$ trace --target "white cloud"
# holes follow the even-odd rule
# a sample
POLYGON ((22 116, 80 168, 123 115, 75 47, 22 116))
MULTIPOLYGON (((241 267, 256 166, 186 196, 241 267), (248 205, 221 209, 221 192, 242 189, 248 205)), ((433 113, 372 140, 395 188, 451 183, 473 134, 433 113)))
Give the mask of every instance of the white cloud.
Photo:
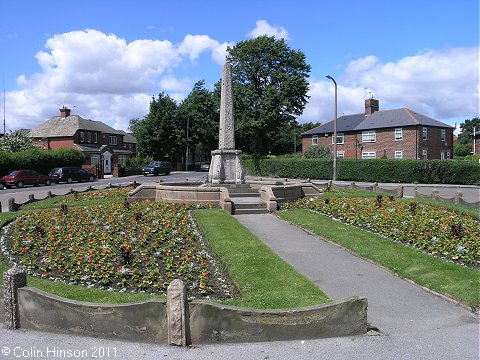
MULTIPOLYGON (((338 115, 364 112, 365 87, 369 89, 380 102, 380 109, 406 107, 441 121, 451 123, 479 116, 479 47, 458 48, 442 50, 427 50, 412 56, 405 57, 396 62, 383 63, 380 59, 374 56, 368 56, 352 61, 346 68, 343 74, 338 77, 338 115)), ((332 82, 326 80, 310 80, 310 100, 301 119, 303 121, 316 121, 325 122, 333 118, 331 107, 333 102, 333 89, 325 84, 332 82)))
POLYGON ((33 128, 48 118, 59 113, 56 104, 76 107, 72 112, 87 118, 103 121, 127 130, 129 119, 143 117, 147 111, 151 95, 164 91, 174 91, 173 97, 178 100, 183 98, 193 85, 187 77, 176 78, 175 70, 181 67, 183 71, 203 53, 209 53, 217 63, 224 63, 227 44, 221 44, 205 35, 187 35, 179 44, 174 44, 167 40, 136 40, 129 43, 113 34, 106 34, 96 30, 89 29, 82 31, 76 31, 55 35, 48 39, 44 50, 38 52, 35 56, 42 70, 28 77, 21 75, 17 78, 17 90, 9 92, 6 96, 7 110, 7 129, 33 128))
POLYGON ((289 40, 288 34, 287 30, 283 27, 273 26, 269 24, 266 20, 257 20, 255 28, 250 31, 247 35, 250 38, 255 38, 264 35, 270 36, 274 36, 279 39, 282 38, 286 40, 289 40))

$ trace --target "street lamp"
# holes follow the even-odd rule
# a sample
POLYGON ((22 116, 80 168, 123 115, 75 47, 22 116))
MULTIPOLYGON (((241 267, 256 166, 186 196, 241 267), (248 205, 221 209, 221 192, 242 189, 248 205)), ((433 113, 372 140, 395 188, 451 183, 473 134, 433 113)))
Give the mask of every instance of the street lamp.
POLYGON ((335 93, 334 114, 334 132, 333 137, 334 141, 333 142, 334 146, 333 155, 333 181, 336 181, 337 173, 337 84, 333 77, 332 78, 329 74, 325 77, 333 81, 334 85, 335 93))

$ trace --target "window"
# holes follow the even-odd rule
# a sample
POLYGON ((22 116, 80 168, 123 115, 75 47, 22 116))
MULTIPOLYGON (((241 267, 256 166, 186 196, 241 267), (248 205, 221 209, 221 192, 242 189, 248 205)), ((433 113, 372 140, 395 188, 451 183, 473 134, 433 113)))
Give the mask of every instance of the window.
POLYGON ((401 151, 395 151, 395 159, 403 159, 403 151, 399 150, 401 151))
POLYGON ((362 142, 375 142, 376 140, 376 135, 375 130, 369 130, 367 131, 362 131, 362 142))
MULTIPOLYGON (((337 144, 344 144, 344 134, 342 133, 337 133, 337 144)), ((332 144, 334 144, 334 140, 332 135, 332 144)))
POLYGON ((337 158, 343 158, 341 159, 345 158, 345 151, 337 151, 337 158))
POLYGON ((80 142, 84 142, 85 140, 84 132, 82 131, 80 131, 80 142))
POLYGON ((446 141, 446 131, 445 129, 441 129, 441 141, 444 142, 446 141))
POLYGON ((88 142, 91 143, 92 141, 92 133, 90 132, 88 132, 88 142))
POLYGON ((362 154, 362 159, 375 159, 376 157, 376 152, 374 151, 363 151, 362 154))
POLYGON ((445 160, 445 152, 442 151, 440 154, 441 156, 441 160, 445 160))
POLYGON ((127 159, 126 155, 118 155, 118 163, 119 165, 124 166, 126 161, 126 157, 127 159))
POLYGON ((403 132, 402 128, 395 128, 395 133, 394 138, 395 136, 395 141, 399 141, 403 140, 403 132))
POLYGON ((427 149, 423 149, 422 152, 422 158, 423 160, 427 160, 428 158, 428 153, 427 149))
POLYGON ((109 144, 112 145, 117 145, 117 137, 113 135, 110 135, 109 138, 109 144))
POLYGON ((422 138, 423 140, 427 140, 427 130, 429 130, 425 127, 423 127, 422 130, 422 138))
POLYGON ((100 163, 100 154, 91 154, 91 165, 99 165, 100 163))
POLYGON ((98 134, 97 133, 93 133, 93 142, 96 143, 98 142, 98 134))
POLYGON ((313 135, 312 138, 312 145, 318 145, 318 135, 313 135))

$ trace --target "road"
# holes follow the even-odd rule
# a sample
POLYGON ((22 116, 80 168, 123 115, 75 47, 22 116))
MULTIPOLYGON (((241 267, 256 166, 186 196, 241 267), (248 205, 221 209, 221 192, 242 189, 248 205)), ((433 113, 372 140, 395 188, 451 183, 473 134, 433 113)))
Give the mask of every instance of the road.
MULTIPOLYGON (((70 189, 79 190, 84 190, 89 186, 96 188, 106 187, 109 183, 115 185, 122 184, 126 184, 135 182, 139 183, 165 181, 205 181, 207 177, 207 172, 181 171, 171 172, 171 175, 151 176, 146 177, 140 175, 116 178, 99 179, 92 183, 88 182, 67 184, 54 184, 51 186, 27 187, 19 189, 15 188, 0 190, 0 202, 4 212, 8 210, 8 199, 13 197, 16 203, 23 203, 27 201, 30 194, 34 194, 36 199, 42 199, 46 197, 49 190, 55 195, 62 195, 68 193, 70 189)), ((447 198, 454 197, 457 191, 462 191, 464 201, 472 203, 480 201, 480 186, 462 185, 428 184, 405 184, 383 183, 378 185, 383 188, 396 188, 402 184, 404 187, 404 197, 414 197, 414 188, 417 187, 419 192, 426 195, 430 195, 434 190, 438 190, 440 196, 447 198)), ((373 183, 362 183, 356 182, 357 185, 364 186, 369 186, 373 183)), ((258 180, 258 177, 247 176, 247 180, 258 180)), ((312 183, 320 183, 325 182, 328 180, 316 180, 312 183)), ((346 185, 351 182, 346 182, 338 181, 337 184, 342 184, 346 185)), ((277 181, 281 179, 276 178, 277 181)))

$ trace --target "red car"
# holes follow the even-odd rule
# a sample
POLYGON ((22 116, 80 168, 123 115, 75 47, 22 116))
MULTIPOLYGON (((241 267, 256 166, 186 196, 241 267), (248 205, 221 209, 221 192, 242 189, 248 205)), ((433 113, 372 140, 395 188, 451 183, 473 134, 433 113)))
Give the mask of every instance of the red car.
POLYGON ((11 172, 7 175, 1 178, 0 179, 0 188, 16 186, 18 188, 22 188, 26 185, 30 185, 37 186, 41 184, 44 184, 48 186, 51 185, 51 180, 49 176, 43 175, 34 170, 16 170, 11 172))

